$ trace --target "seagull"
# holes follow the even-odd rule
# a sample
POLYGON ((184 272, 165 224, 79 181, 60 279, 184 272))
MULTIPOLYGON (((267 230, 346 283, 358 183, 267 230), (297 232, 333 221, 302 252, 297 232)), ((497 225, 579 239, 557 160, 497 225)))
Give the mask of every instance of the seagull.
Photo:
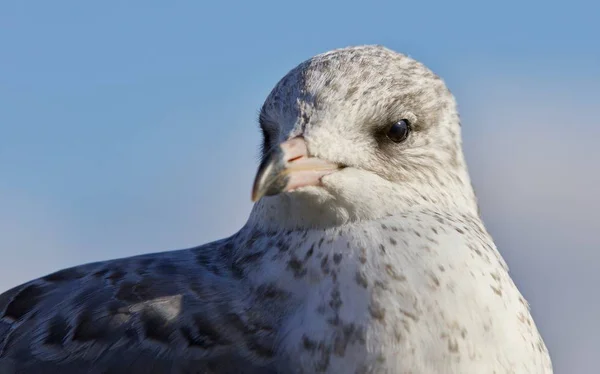
POLYGON ((443 81, 419 61, 381 46, 356 46, 328 51, 301 63, 278 82, 260 109, 259 121, 263 137, 262 157, 250 196, 255 203, 246 224, 232 236, 197 247, 92 263, 61 270, 21 285, 0 295, 0 373, 96 373, 479 373, 552 373, 551 357, 531 315, 529 305, 511 279, 507 266, 482 222, 462 150, 461 125, 455 99, 443 81))

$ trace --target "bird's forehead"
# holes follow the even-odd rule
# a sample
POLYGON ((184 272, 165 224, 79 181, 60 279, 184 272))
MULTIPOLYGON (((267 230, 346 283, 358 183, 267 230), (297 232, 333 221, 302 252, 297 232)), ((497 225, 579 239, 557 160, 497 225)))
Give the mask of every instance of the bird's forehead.
POLYGON ((364 46, 336 50, 316 56, 302 63, 292 70, 278 82, 263 105, 262 114, 266 119, 281 125, 306 121, 316 112, 327 115, 336 115, 340 113, 354 113, 359 112, 367 115, 370 108, 396 104, 398 100, 408 101, 414 110, 427 105, 427 101, 435 100, 446 91, 444 83, 425 66, 409 57, 379 46, 364 46))

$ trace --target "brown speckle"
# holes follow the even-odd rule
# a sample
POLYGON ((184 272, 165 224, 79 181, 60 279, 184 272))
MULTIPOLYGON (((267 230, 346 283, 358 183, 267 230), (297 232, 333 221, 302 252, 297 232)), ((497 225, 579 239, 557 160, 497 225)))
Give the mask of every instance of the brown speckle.
POLYGON ((345 101, 350 101, 353 97, 358 89, 358 87, 356 86, 350 86, 346 92, 345 97, 345 101))
POLYGON ((305 256, 305 261, 307 260, 313 255, 314 251, 314 243, 313 243, 307 252, 305 256))
POLYGON ((519 296, 519 301, 523 306, 527 306, 527 302, 525 300, 522 296, 519 296))
POLYGON ((502 296, 502 290, 499 288, 493 287, 495 286, 490 285, 490 286, 494 293, 498 295, 498 296, 502 296))
POLYGON ((316 362, 315 370, 317 373, 321 373, 326 372, 329 366, 330 362, 330 358, 331 350, 330 346, 326 345, 322 342, 321 341, 318 345, 318 349, 320 356, 318 360, 316 362))
POLYGON ((321 261, 321 270, 322 270, 324 274, 328 274, 330 271, 330 269, 328 261, 328 255, 325 255, 321 261))
POLYGON ((361 264, 365 264, 367 262, 366 253, 366 248, 362 247, 360 249, 359 262, 360 260, 361 264))
POLYGON ((399 281, 405 281, 407 277, 402 274, 399 274, 391 264, 386 264, 385 267, 386 273, 393 279, 399 281))
POLYGON ((302 344, 304 348, 304 349, 309 351, 314 352, 317 346, 317 343, 309 338, 305 335, 303 335, 302 338, 302 344))
POLYGON ((342 305, 341 295, 339 289, 335 288, 334 288, 331 293, 331 298, 329 304, 331 308, 335 311, 338 311, 339 309, 342 305))
POLYGON ((256 290, 256 295, 261 299, 277 299, 282 300, 286 299, 290 296, 288 292, 278 288, 273 284, 263 284, 258 286, 256 290))
POLYGON ((265 252, 261 251, 256 252, 252 253, 246 255, 242 257, 239 261, 241 264, 245 264, 254 262, 260 259, 261 259, 265 252))
POLYGON ((372 317, 381 322, 383 322, 385 318, 385 309, 377 302, 373 301, 369 306, 369 311, 372 317))
POLYGON ((375 288, 383 290, 388 290, 388 286, 386 282, 380 280, 376 280, 374 283, 375 288))
POLYGON ((287 252, 289 249, 289 245, 287 242, 280 238, 277 242, 277 246, 280 252, 287 252))
POLYGON ((400 343, 404 341, 404 333, 399 327, 399 325, 395 325, 394 328, 394 336, 396 340, 396 342, 400 343))
POLYGON ((307 272, 307 271, 303 266, 302 262, 293 256, 287 263, 288 269, 292 270, 293 274, 294 272, 294 277, 298 278, 304 276, 307 272))
POLYGON ((348 342, 343 336, 338 334, 335 338, 334 341, 333 347, 333 351, 336 356, 343 357, 345 356, 345 353, 348 342))
POLYGON ((399 309, 399 310, 402 314, 416 322, 419 320, 418 316, 413 313, 410 312, 402 309, 399 309))
POLYGON ((457 353, 459 350, 458 344, 456 340, 451 338, 449 338, 448 341, 448 350, 453 353, 457 353))
POLYGON ((357 284, 365 288, 369 287, 368 286, 368 282, 367 279, 365 275, 362 271, 357 271, 355 277, 357 284))
POLYGON ((428 275, 432 281, 436 288, 440 286, 440 282, 437 276, 433 275, 435 274, 428 273, 428 275))

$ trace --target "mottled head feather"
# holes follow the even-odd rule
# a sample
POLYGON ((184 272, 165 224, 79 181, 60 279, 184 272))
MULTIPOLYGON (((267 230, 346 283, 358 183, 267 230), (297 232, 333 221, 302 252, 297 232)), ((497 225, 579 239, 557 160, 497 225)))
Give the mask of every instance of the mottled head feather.
POLYGON ((462 151, 459 116, 454 98, 442 80, 422 64, 406 56, 380 46, 362 46, 339 49, 316 56, 300 64, 278 82, 261 108, 260 120, 266 150, 289 138, 301 135, 305 138, 311 155, 348 166, 345 170, 323 178, 324 187, 306 187, 290 193, 264 199, 255 207, 256 223, 260 220, 276 227, 295 228, 328 226, 353 221, 376 219, 416 205, 442 205, 476 211, 476 204, 462 151), (385 137, 385 128, 402 119, 408 119, 413 131, 405 143, 394 143, 385 137))

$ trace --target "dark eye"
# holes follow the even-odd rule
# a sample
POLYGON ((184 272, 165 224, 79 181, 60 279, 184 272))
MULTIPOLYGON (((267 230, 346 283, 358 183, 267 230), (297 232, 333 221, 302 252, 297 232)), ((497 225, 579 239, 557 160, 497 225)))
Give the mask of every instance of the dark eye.
POLYGON ((388 139, 394 142, 399 143, 407 139, 411 129, 409 121, 404 118, 391 126, 388 130, 386 135, 388 139))

